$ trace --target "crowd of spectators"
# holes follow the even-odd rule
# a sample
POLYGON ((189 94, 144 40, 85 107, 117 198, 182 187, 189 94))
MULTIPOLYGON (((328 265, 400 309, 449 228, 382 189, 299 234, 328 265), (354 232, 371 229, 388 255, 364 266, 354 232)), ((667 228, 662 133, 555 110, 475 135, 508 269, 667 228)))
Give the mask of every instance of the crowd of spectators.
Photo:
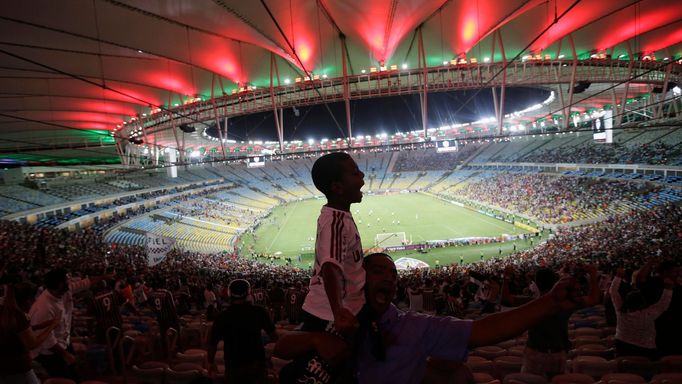
POLYGON ((682 148, 678 145, 672 145, 660 142, 632 145, 613 144, 605 145, 596 144, 573 146, 562 146, 550 149, 540 149, 512 160, 518 162, 559 163, 604 164, 640 164, 663 165, 679 165, 682 158, 682 148))
MULTIPOLYGON (((622 304, 633 290, 641 291, 640 309, 655 304, 662 296, 664 275, 666 289, 672 289, 672 299, 657 313, 663 320, 656 322, 657 333, 653 333, 659 354, 682 354, 681 330, 676 325, 681 321, 679 251, 682 240, 682 206, 670 204, 621 214, 609 213, 606 219, 594 224, 559 229, 535 247, 504 257, 465 265, 456 261, 431 268, 399 272, 397 305, 414 310, 463 316, 469 308, 479 308, 482 313, 497 311, 510 304, 500 297, 502 292, 531 297, 538 292, 533 287, 534 272, 543 268, 575 275, 586 264, 594 265, 601 273, 599 285, 606 298, 608 319, 614 327, 624 318, 622 304), (613 295, 613 289, 619 289, 619 295, 613 295)), ((284 289, 306 287, 310 276, 309 269, 278 265, 231 253, 208 254, 171 250, 164 261, 153 267, 149 267, 145 247, 108 244, 102 241, 100 229, 88 228, 75 232, 44 228, 8 221, 0 221, 0 280, 40 286, 49 271, 59 268, 69 271, 72 277, 117 276, 116 286, 169 290, 177 299, 178 314, 186 314, 201 308, 211 307, 228 297, 227 283, 236 278, 247 279, 256 291, 266 292, 270 299, 259 299, 258 304, 267 305, 275 321, 287 317, 282 309, 284 289)), ((531 174, 499 174, 470 183, 456 192, 461 196, 525 214, 546 222, 575 221, 598 209, 605 210, 614 203, 646 192, 644 184, 531 174)), ((210 191, 196 196, 182 198, 183 206, 175 212, 215 220, 233 209, 204 198, 210 191)), ((637 352, 628 344, 627 329, 615 335, 621 348, 637 352)), ((642 347, 653 357, 650 342, 642 347)), ((122 216, 111 221, 126 219, 122 216)))
POLYGON ((627 318, 627 331, 616 332, 616 353, 656 358, 663 355, 682 354, 682 331, 677 324, 682 320, 682 275, 680 271, 679 248, 682 241, 682 206, 668 205, 645 211, 638 211, 628 214, 615 215, 600 223, 578 227, 567 227, 556 232, 538 246, 501 258, 491 259, 471 264, 452 264, 433 269, 404 271, 399 272, 398 300, 406 309, 415 306, 408 298, 416 289, 422 292, 434 292, 434 303, 430 309, 420 302, 420 309, 461 316, 472 306, 483 309, 492 301, 500 311, 510 304, 499 297, 500 287, 505 283, 511 293, 532 298, 538 294, 534 281, 535 273, 541 268, 573 275, 587 265, 594 265, 600 272, 599 286, 605 300, 607 325, 617 327, 620 318, 627 318), (631 324, 654 324, 658 332, 648 329, 646 339, 631 324), (634 342, 642 343, 642 349, 623 347, 623 342, 634 342), (665 279, 667 289, 672 289, 661 303, 665 279), (648 318, 646 322, 630 319, 640 315, 648 318), (620 295, 613 295, 613 289, 619 290, 620 295), (623 306, 623 300, 630 305, 629 309, 623 306), (655 310, 657 316, 649 316, 655 310))
POLYGON ((187 216, 199 219, 230 226, 245 227, 252 225, 257 220, 267 213, 266 211, 246 208, 241 208, 231 204, 211 199, 210 195, 205 198, 195 199, 174 207, 171 212, 184 216, 187 216))
POLYGON ((475 179, 453 192, 456 196, 505 209, 531 217, 545 223, 563 223, 592 218, 595 212, 609 212, 620 202, 649 192, 649 187, 644 184, 630 183, 623 181, 599 180, 574 177, 559 177, 551 175, 535 174, 497 173, 491 177, 475 179))
MULTIPOLYGON (((81 216, 134 203, 141 203, 149 200, 167 195, 171 195, 200 187, 200 185, 193 184, 185 187, 175 187, 137 194, 118 198, 109 203, 103 204, 93 205, 74 211, 58 213, 55 215, 43 217, 37 224, 38 227, 52 227, 81 216)), ((196 194, 200 197, 209 194, 205 191, 196 194)), ((218 181, 204 184, 204 186, 214 185, 218 184, 218 181)), ((158 207, 159 208, 165 205, 162 202, 158 207)), ((141 210, 134 210, 146 212, 146 208, 141 210)), ((230 188, 230 186, 226 186, 220 189, 230 188)))
POLYGON ((432 149, 426 150, 416 150, 400 151, 392 170, 394 172, 411 172, 418 171, 453 170, 476 151, 480 146, 472 144, 459 147, 459 149, 453 152, 446 152, 438 153, 432 149))

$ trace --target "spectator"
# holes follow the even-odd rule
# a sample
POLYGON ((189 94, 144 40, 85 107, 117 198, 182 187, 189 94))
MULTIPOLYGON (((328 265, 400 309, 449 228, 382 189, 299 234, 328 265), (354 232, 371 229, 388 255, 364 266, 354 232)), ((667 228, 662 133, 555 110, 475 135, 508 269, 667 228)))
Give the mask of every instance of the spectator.
MULTIPOLYGON (((370 320, 367 328, 362 332, 357 357, 358 379, 360 383, 420 383, 425 373, 427 357, 460 361, 464 361, 469 348, 493 344, 513 337, 543 320, 562 311, 574 310, 579 305, 594 305, 586 298, 570 296, 571 279, 565 278, 559 281, 549 293, 516 309, 491 315, 476 321, 460 320, 448 317, 439 317, 400 311, 391 302, 397 290, 397 272, 391 258, 385 254, 373 254, 365 257, 366 279, 365 290, 367 302, 365 309, 370 320)), ((325 360, 334 361, 342 351, 329 335, 323 332, 293 332, 282 336, 272 354, 287 359, 315 349, 325 360)), ((285 368, 289 370, 301 369, 293 364, 285 368)))
POLYGON ((609 291, 615 307, 617 317, 616 340, 616 354, 620 356, 643 356, 652 359, 657 358, 655 320, 667 309, 671 301, 674 282, 667 278, 664 283, 665 288, 658 302, 650 306, 647 306, 644 296, 638 289, 629 292, 624 301, 620 296, 619 289, 624 272, 621 267, 612 283, 609 291))
POLYGON ((61 322, 61 313, 56 312, 54 318, 34 328, 40 332, 34 334, 29 317, 27 313, 34 299, 36 292, 36 288, 27 283, 15 283, 9 281, 5 288, 4 302, 0 307, 0 351, 0 383, 17 383, 36 384, 40 383, 31 366, 32 360, 29 351, 43 343, 47 338, 51 337, 52 332, 61 322))
POLYGON ((71 285, 68 280, 66 271, 62 269, 56 269, 47 273, 44 278, 45 289, 39 296, 30 309, 31 324, 35 326, 61 315, 58 325, 47 339, 30 352, 43 367, 50 376, 69 378, 76 380, 76 373, 74 367, 76 360, 70 342, 70 331, 73 307, 72 288, 74 293, 86 289, 89 285, 88 280, 82 280, 71 285))
POLYGON ((227 309, 221 312, 214 322, 211 331, 208 358, 212 372, 216 371, 214 360, 217 345, 221 339, 224 343, 225 372, 228 383, 267 383, 267 370, 265 354, 261 337, 261 331, 265 331, 273 342, 277 339, 275 328, 266 311, 261 307, 252 305, 247 299, 249 294, 250 286, 246 280, 238 279, 232 281, 229 286, 231 302, 227 309))
POLYGON ((214 313, 217 308, 217 298, 213 290, 213 286, 210 284, 205 287, 204 292, 204 301, 206 309, 206 317, 208 321, 213 321, 214 317, 214 313))
MULTIPOLYGON (((544 376, 550 380, 554 376, 565 372, 568 353, 571 347, 568 332, 568 321, 573 311, 563 311, 549 317, 529 329, 527 342, 523 358, 522 372, 526 372, 544 376)), ((537 287, 539 296, 547 294, 559 279, 559 275, 547 268, 540 268, 535 272, 534 286, 537 287)), ((509 283, 514 275, 509 268, 505 273, 505 279, 503 285, 502 294, 505 302, 515 306, 522 302, 527 301, 527 297, 510 296, 508 290, 509 283)), ((599 288, 596 269, 590 265, 589 273, 590 277, 590 300, 595 303, 599 301, 601 293, 599 288)), ((588 271, 579 268, 581 275, 588 271)))

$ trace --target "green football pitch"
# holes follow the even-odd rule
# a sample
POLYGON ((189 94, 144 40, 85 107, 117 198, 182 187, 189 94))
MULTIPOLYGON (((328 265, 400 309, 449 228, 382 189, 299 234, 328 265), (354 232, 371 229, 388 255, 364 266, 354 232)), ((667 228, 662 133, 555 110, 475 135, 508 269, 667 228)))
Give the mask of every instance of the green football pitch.
MULTIPOLYGON (((351 206, 351 210, 361 236, 363 248, 374 247, 377 234, 404 232, 406 240, 416 244, 434 240, 443 240, 468 237, 495 237, 504 234, 514 235, 528 232, 511 224, 421 193, 388 195, 365 195, 362 202, 351 206)), ((287 204, 275 208, 270 216, 262 221, 254 233, 243 236, 240 243, 242 256, 247 256, 256 253, 272 254, 282 258, 291 257, 293 264, 303 267, 309 266, 313 259, 314 245, 317 218, 321 207, 327 202, 323 199, 311 199, 287 204)), ((439 248, 431 248, 426 254, 415 251, 403 251, 391 253, 395 259, 404 256, 422 260, 432 266, 459 263, 461 255, 465 263, 479 261, 482 255, 484 259, 507 255, 516 249, 518 251, 532 246, 530 239, 511 242, 439 248)), ((275 263, 283 263, 281 259, 275 263)))

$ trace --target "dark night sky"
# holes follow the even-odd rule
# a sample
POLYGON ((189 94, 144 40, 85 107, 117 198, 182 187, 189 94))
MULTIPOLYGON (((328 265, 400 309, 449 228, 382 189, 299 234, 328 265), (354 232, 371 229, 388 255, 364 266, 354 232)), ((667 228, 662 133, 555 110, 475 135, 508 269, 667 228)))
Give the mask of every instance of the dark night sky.
MULTIPOLYGON (((421 114, 418 94, 351 101, 351 112, 353 136, 386 133, 404 132, 421 129, 421 114)), ((346 137, 346 125, 344 103, 327 103, 341 130, 336 125, 325 105, 297 107, 298 114, 291 108, 284 109, 284 137, 286 141, 346 137)), ((462 107, 465 102, 474 95, 476 91, 461 91, 432 93, 428 94, 429 127, 437 127, 442 125, 475 121, 481 118, 495 116, 491 89, 485 89, 477 93, 468 104, 462 107)), ((241 141, 256 140, 277 140, 273 111, 231 118, 228 127, 228 138, 241 141)), ((545 100, 550 95, 548 90, 526 87, 515 87, 506 89, 505 113, 521 110, 545 100)), ((216 130, 209 130, 209 134, 218 136, 216 130)))

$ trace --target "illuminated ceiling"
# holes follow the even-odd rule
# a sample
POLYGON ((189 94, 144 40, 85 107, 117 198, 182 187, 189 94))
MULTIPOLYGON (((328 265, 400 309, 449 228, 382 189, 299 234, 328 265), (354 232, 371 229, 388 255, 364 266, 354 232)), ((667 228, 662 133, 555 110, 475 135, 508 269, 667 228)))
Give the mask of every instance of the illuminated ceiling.
POLYGON ((682 2, 666 0, 581 0, 504 0, 317 0, 191 0, 122 1, 112 0, 28 0, 1 2, 0 13, 0 157, 17 156, 38 157, 35 150, 71 148, 71 152, 61 151, 63 158, 110 158, 115 155, 110 132, 129 117, 150 112, 152 106, 172 107, 191 98, 232 93, 238 83, 261 87, 270 86, 270 58, 275 57, 281 81, 301 76, 305 72, 336 77, 342 76, 342 46, 347 47, 351 75, 381 64, 418 67, 417 29, 421 27, 427 64, 433 67, 460 56, 503 60, 499 44, 494 48, 497 33, 501 37, 508 61, 522 52, 573 58, 568 36, 575 42, 576 54, 581 60, 601 51, 616 57, 629 54, 679 58, 682 54, 682 2))

